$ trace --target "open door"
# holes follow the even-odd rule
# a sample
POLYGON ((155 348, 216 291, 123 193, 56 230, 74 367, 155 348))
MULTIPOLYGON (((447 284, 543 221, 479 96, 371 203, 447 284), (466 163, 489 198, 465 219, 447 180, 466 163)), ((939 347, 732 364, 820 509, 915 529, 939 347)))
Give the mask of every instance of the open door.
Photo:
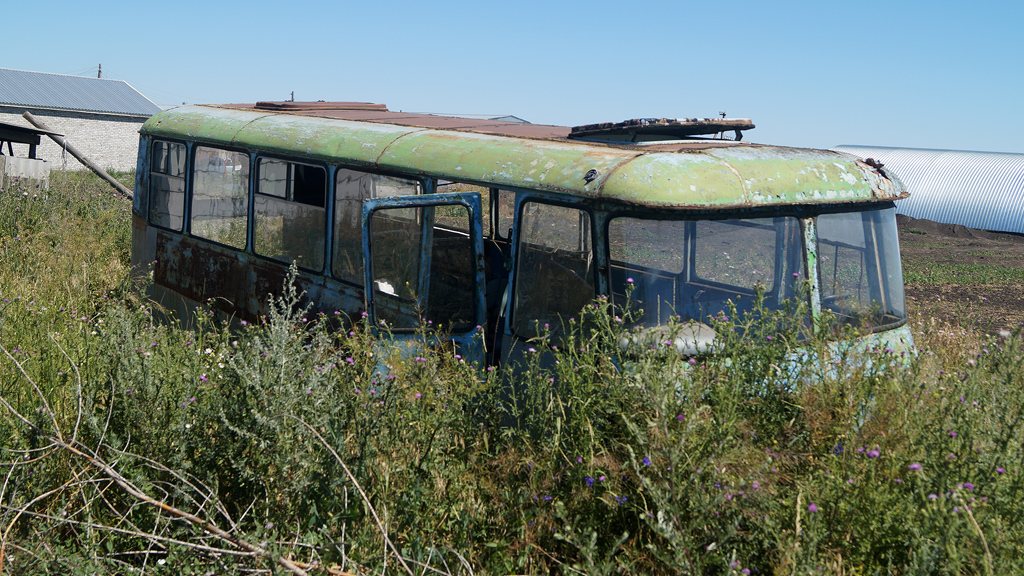
POLYGON ((368 319, 377 332, 388 331, 398 340, 406 340, 411 346, 425 331, 431 344, 449 340, 455 343, 458 353, 468 362, 484 363, 483 328, 486 324, 485 309, 481 195, 477 193, 448 193, 364 200, 362 218, 366 284, 365 296, 368 319))

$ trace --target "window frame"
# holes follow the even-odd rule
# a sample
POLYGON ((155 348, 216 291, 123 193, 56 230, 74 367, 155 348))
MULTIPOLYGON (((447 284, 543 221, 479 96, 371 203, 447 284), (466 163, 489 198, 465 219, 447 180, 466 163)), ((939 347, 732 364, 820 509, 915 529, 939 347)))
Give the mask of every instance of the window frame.
POLYGON ((254 215, 253 210, 253 191, 254 187, 253 170, 254 165, 253 161, 254 155, 245 150, 235 148, 211 145, 195 142, 190 155, 190 165, 187 194, 188 198, 188 232, 190 236, 221 246, 240 251, 248 251, 251 246, 254 215), (196 157, 200 148, 205 148, 238 154, 245 158, 248 173, 244 196, 245 200, 245 241, 242 247, 235 246, 195 233, 193 223, 195 216, 196 165, 196 157))
MULTIPOLYGON (((154 138, 149 141, 149 154, 146 168, 148 181, 146 194, 147 198, 146 215, 147 223, 158 228, 178 233, 185 233, 190 219, 189 215, 190 207, 190 182, 191 146, 189 142, 160 138, 154 138), (153 212, 157 204, 154 200, 154 193, 155 181, 154 176, 160 176, 180 179, 181 183, 181 225, 176 228, 154 221, 153 212), (160 172, 154 169, 154 164, 157 158, 156 149, 158 144, 167 144, 180 146, 184 149, 183 160, 180 177, 166 172, 160 172)), ((170 154, 167 154, 169 166, 170 154)))
MULTIPOLYGON (((331 237, 329 201, 331 194, 331 186, 330 177, 333 171, 329 165, 271 154, 261 154, 257 153, 253 161, 253 172, 256 177, 251 177, 252 181, 250 233, 252 253, 256 256, 287 265, 294 261, 300 269, 322 274, 328 262, 328 254, 331 237), (314 267, 299 262, 297 257, 289 260, 260 252, 259 241, 261 214, 260 216, 260 198, 266 199, 262 202, 282 202, 305 207, 312 210, 319 210, 323 221, 320 226, 320 239, 322 243, 318 251, 312 250, 307 254, 297 254, 319 258, 318 266, 314 267), (294 165, 298 165, 316 168, 323 172, 323 200, 321 205, 295 200, 294 165), (264 161, 284 163, 286 167, 285 188, 285 197, 261 191, 261 169, 264 161)), ((317 238, 313 243, 315 247, 317 238)), ((282 239, 284 234, 282 228, 282 239)))
POLYGON ((518 193, 512 190, 507 191, 515 194, 514 215, 512 226, 512 233, 510 239, 513 261, 513 272, 509 290, 508 307, 505 313, 507 317, 506 329, 517 338, 533 338, 536 334, 526 334, 529 330, 521 331, 517 316, 520 297, 520 285, 523 281, 523 254, 521 249, 524 231, 522 220, 527 204, 535 203, 544 206, 557 207, 577 210, 581 215, 586 214, 589 220, 589 239, 592 264, 590 282, 593 294, 590 300, 602 293, 601 277, 602 273, 599 252, 601 248, 597 232, 600 220, 596 216, 594 208, 581 199, 577 201, 558 196, 532 193, 518 193))

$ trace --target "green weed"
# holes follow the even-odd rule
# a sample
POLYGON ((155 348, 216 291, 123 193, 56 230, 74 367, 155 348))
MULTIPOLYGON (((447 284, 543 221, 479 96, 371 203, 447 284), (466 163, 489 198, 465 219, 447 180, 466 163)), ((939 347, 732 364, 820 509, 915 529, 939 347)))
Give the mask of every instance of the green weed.
POLYGON ((0 568, 17 574, 402 573, 484 574, 569 573, 604 574, 985 574, 1021 572, 1024 510, 1024 371, 1020 330, 982 337, 930 320, 914 320, 917 355, 907 360, 885 349, 838 353, 828 343, 832 325, 807 326, 801 302, 779 311, 724 312, 709 321, 720 338, 713 349, 682 357, 669 343, 687 327, 670 321, 656 337, 634 326, 629 313, 599 299, 554 335, 541 328, 519 370, 470 367, 448 346, 429 347, 426 335, 411 352, 374 338, 358 320, 341 330, 333 314, 311 315, 290 283, 267 317, 254 324, 224 324, 202 309, 188 327, 157 315, 128 279, 128 205, 91 178, 76 175, 37 197, 13 189, 0 193, 0 309, 0 473, 0 568))

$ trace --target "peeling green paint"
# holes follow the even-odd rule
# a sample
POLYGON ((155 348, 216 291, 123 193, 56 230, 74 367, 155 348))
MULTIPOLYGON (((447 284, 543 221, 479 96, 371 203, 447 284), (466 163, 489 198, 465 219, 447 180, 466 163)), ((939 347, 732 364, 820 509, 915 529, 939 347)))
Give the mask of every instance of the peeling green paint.
POLYGON ((902 185, 848 155, 827 151, 751 145, 666 152, 575 141, 518 138, 449 130, 441 130, 199 106, 185 106, 158 113, 143 125, 141 133, 166 138, 186 138, 202 142, 231 144, 240 148, 340 164, 504 187, 517 187, 652 206, 704 209, 743 206, 818 204, 896 199, 905 196, 902 185))

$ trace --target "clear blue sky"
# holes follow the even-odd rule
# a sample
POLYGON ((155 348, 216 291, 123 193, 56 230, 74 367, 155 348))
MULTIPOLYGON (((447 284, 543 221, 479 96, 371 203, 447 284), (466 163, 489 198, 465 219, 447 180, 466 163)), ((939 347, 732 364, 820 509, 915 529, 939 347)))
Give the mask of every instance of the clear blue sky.
POLYGON ((723 110, 731 117, 750 117, 757 126, 747 140, 796 146, 821 147, 848 144, 1024 152, 1024 2, 752 1, 601 1, 431 2, 216 1, 124 2, 98 0, 93 2, 8 3, 4 8, 4 54, 0 68, 92 76, 101 62, 105 77, 127 81, 157 104, 249 102, 288 99, 293 90, 296 100, 352 100, 385 103, 393 110, 448 113, 513 114, 536 123, 571 125, 649 117, 713 117, 723 110))

